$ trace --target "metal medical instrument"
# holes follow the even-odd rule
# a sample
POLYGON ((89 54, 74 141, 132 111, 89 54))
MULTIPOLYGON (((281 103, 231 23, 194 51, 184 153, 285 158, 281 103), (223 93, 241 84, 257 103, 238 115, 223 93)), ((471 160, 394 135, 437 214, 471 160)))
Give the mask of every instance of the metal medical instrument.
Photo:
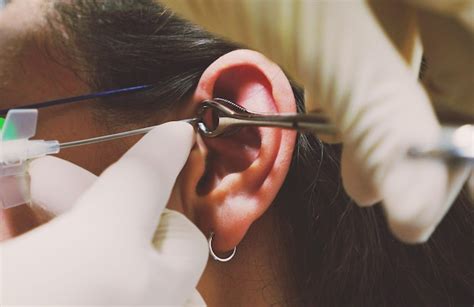
MULTIPOLYGON (((152 85, 147 85, 114 90, 38 103, 10 110, 6 109, 0 110, 0 114, 7 114, 6 119, 0 119, 0 207, 7 208, 30 202, 30 198, 27 167, 29 161, 46 155, 57 154, 62 149, 91 144, 147 133, 157 126, 141 128, 129 131, 69 142, 61 143, 56 140, 30 140, 36 132, 38 109, 61 104, 72 103, 98 97, 106 97, 153 89, 152 85)), ((260 127, 273 127, 315 133, 321 135, 337 135, 338 131, 323 114, 299 114, 295 113, 283 114, 274 113, 266 114, 252 112, 228 100, 220 98, 215 98, 211 100, 204 100, 198 108, 196 118, 181 120, 190 124, 204 137, 225 137, 238 133, 240 128, 249 126, 260 127)), ((466 163, 474 166, 474 124, 467 124, 460 127, 443 126, 442 136, 438 144, 432 148, 412 148, 408 153, 409 157, 443 159, 457 163, 466 163)))
POLYGON ((240 127, 244 126, 275 127, 296 130, 302 132, 310 132, 327 135, 337 135, 337 130, 324 115, 315 113, 309 114, 290 113, 286 114, 282 113, 274 114, 253 113, 242 107, 228 100, 220 98, 215 98, 211 100, 205 100, 200 106, 198 113, 197 129, 203 136, 210 137, 215 137, 228 135, 233 133, 240 127))
MULTIPOLYGON (((296 130, 302 132, 309 132, 321 135, 337 135, 338 131, 323 114, 269 114, 253 113, 238 105, 228 100, 219 98, 215 98, 203 102, 198 111, 197 129, 203 135, 207 137, 214 137, 230 135, 236 132, 239 127, 247 126, 274 127, 290 129, 296 130)), ((442 127, 442 134, 439 142, 434 147, 428 148, 411 148, 407 154, 414 158, 429 158, 444 159, 454 162, 466 162, 474 165, 474 124, 467 124, 459 127, 446 125, 442 127)))

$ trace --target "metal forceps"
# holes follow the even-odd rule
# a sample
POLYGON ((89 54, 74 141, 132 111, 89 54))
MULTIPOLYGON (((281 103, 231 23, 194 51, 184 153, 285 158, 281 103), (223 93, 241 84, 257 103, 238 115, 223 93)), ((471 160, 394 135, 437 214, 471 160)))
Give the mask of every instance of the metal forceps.
MULTIPOLYGON (((195 124, 197 129, 203 136, 210 137, 214 137, 230 135, 236 133, 240 127, 247 126, 274 127, 296 130, 300 132, 310 132, 322 135, 328 135, 333 136, 338 134, 337 130, 323 114, 299 114, 295 113, 285 114, 267 114, 253 113, 238 105, 228 100, 220 98, 204 101, 198 110, 198 116, 195 124)), ((465 162, 474 165, 474 125, 467 124, 459 127, 442 126, 442 137, 436 146, 428 148, 410 148, 407 154, 413 158, 426 158, 443 159, 453 162, 465 162)))
POLYGON ((327 135, 337 135, 337 130, 324 115, 315 113, 311 114, 286 113, 272 114, 253 113, 238 105, 228 100, 220 98, 213 98, 215 99, 203 101, 198 111, 198 120, 196 125, 199 132, 206 137, 214 137, 223 136, 235 133, 238 128, 244 126, 275 127, 296 130, 302 132, 310 132, 327 135))

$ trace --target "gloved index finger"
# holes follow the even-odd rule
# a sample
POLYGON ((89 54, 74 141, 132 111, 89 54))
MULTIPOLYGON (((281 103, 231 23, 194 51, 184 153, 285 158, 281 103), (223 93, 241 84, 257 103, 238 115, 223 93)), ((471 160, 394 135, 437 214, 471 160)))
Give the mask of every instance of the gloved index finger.
POLYGON ((190 151, 194 143, 194 132, 192 126, 186 123, 178 122, 173 122, 159 126, 147 134, 135 145, 117 162, 105 171, 79 201, 76 207, 86 215, 85 221, 90 220, 100 223, 101 229, 108 229, 115 232, 120 231, 129 235, 135 232, 139 238, 151 239, 159 222, 160 216, 168 200, 176 178, 187 160, 190 151))

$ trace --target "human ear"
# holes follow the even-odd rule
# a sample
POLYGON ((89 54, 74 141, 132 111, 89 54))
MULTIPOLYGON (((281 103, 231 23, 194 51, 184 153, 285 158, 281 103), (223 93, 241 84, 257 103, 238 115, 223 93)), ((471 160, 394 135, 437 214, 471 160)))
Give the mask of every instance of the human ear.
MULTIPOLYGON (((241 127, 236 134, 214 138, 199 138, 182 172, 179 184, 184 213, 206 234, 214 233, 213 248, 217 251, 222 252, 230 250, 240 242, 249 228, 271 205, 285 179, 291 162, 296 136, 294 131, 272 128, 241 127)), ((195 112, 202 100, 217 98, 225 98, 244 107, 250 111, 267 113, 272 112, 296 112, 295 99, 288 79, 279 67, 259 53, 248 50, 237 50, 224 55, 209 66, 203 74, 190 104, 185 112, 195 112)))

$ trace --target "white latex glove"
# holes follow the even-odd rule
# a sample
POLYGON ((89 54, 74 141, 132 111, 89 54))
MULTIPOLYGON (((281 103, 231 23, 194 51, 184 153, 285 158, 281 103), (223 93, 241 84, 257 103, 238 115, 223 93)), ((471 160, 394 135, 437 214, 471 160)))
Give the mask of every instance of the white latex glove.
POLYGON ((190 125, 183 123, 170 123, 161 126, 150 132, 98 178, 86 171, 68 162, 52 157, 41 158, 32 162, 30 170, 33 201, 47 210, 60 215, 48 223, 25 234, 0 245, 1 306, 10 304, 33 305, 138 305, 181 306, 185 304, 205 305, 195 289, 207 261, 208 254, 206 238, 189 220, 179 213, 164 209, 177 176, 186 161, 194 140, 194 132, 190 125))
MULTIPOLYGON (((306 105, 309 112, 322 108, 340 130, 344 144, 342 163, 342 175, 345 189, 359 205, 366 206, 382 200, 390 227, 396 236, 407 242, 421 242, 427 240, 447 211, 465 181, 468 170, 462 167, 450 168, 442 161, 428 160, 415 160, 406 156, 410 147, 429 147, 437 143, 440 132, 440 126, 435 116, 427 94, 376 20, 366 1, 316 1, 312 0, 292 1, 281 0, 265 1, 246 0, 238 1, 204 0, 159 0, 170 8, 211 31, 261 51, 284 67, 306 89, 306 105)), ((473 0, 445 1, 417 1, 413 2, 436 6, 439 11, 446 12, 456 17, 447 17, 428 35, 430 21, 421 26, 427 42, 436 42, 436 46, 429 46, 435 57, 428 59, 430 73, 441 82, 450 77, 450 85, 457 82, 457 94, 442 96, 454 98, 449 103, 474 115, 472 81, 472 14, 473 0), (450 33, 436 31, 447 22, 453 29, 465 31, 453 37, 467 39, 450 46, 450 33), (455 75, 449 60, 458 61, 460 54, 462 61, 455 65, 455 75), (462 28, 457 20, 462 20, 469 30, 462 28), (446 65, 439 65, 442 60, 446 65)), ((442 85, 444 93, 454 90, 442 85)))

